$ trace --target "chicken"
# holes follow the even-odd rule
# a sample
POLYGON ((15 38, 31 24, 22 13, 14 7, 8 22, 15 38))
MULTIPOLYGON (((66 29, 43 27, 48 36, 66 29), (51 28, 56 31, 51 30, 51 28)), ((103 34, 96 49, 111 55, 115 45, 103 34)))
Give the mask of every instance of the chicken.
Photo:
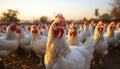
POLYGON ((120 23, 118 23, 116 27, 115 33, 116 39, 117 37, 119 41, 120 39, 120 23))
MULTIPOLYGON (((105 38, 104 40, 103 34, 101 34, 100 37, 101 37, 100 40, 95 47, 94 51, 94 55, 93 62, 92 61, 93 65, 99 63, 97 64, 101 64, 102 66, 103 62, 102 59, 106 54, 107 56, 108 50, 107 51, 108 47, 108 42, 105 38)), ((103 29, 103 24, 104 23, 100 22, 96 25, 99 26, 99 31, 102 33, 103 29)))
POLYGON ((83 33, 83 25, 81 24, 79 24, 79 30, 78 28, 79 35, 82 31, 83 33))
POLYGON ((44 56, 46 48, 47 38, 48 37, 42 36, 41 36, 39 31, 37 27, 34 25, 31 27, 32 39, 30 44, 31 48, 40 59, 40 63, 37 65, 42 66, 44 56))
POLYGON ((84 23, 84 28, 83 33, 82 31, 79 35, 79 38, 82 43, 84 43, 91 34, 88 28, 88 25, 86 21, 84 23))
POLYGON ((1 38, 6 36, 6 32, 5 34, 1 32, 1 28, 0 30, 0 38, 1 38))
POLYGON ((2 35, 1 29, 0 28, 0 38, 2 35))
POLYGON ((47 26, 46 24, 42 24, 40 27, 41 35, 46 36, 48 35, 48 31, 47 26))
POLYGON ((4 35, 6 32, 6 25, 2 25, 1 31, 4 35))
POLYGON ((29 36, 27 37, 31 36, 31 35, 27 26, 25 25, 20 25, 20 29, 21 28, 23 32, 26 37, 29 36))
POLYGON ((30 33, 31 27, 31 25, 27 25, 26 27, 30 33))
POLYGON ((24 53, 27 53, 28 51, 29 55, 28 57, 30 57, 30 50, 31 52, 30 44, 32 37, 33 36, 26 37, 22 30, 18 27, 17 27, 16 31, 16 35, 19 43, 19 47, 27 52, 24 53))
POLYGON ((106 33, 108 24, 104 24, 103 33, 104 35, 106 33))
POLYGON ((91 35, 93 36, 95 28, 95 24, 94 21, 91 21, 90 25, 89 26, 89 30, 91 35))
POLYGON ((117 23, 117 24, 116 28, 119 29, 120 27, 120 23, 117 23))
POLYGON ((0 39, 0 50, 4 50, 8 49, 15 48, 19 45, 18 44, 15 33, 14 34, 15 29, 16 29, 14 25, 9 25, 7 28, 7 33, 5 38, 4 39, 0 39))
POLYGON ((67 41, 69 46, 73 45, 74 46, 81 46, 82 44, 80 41, 78 34, 78 30, 77 27, 74 26, 74 24, 73 22, 70 26, 68 33, 68 41, 67 41))
POLYGON ((14 30, 15 32, 16 26, 13 24, 12 24, 8 26, 6 32, 6 37, 5 38, 1 38, 0 41, 0 56, 3 60, 5 67, 7 63, 5 61, 7 56, 8 58, 10 56, 17 50, 18 46, 18 42, 15 35, 14 30))
POLYGON ((74 47, 69 47, 64 38, 63 39, 64 29, 62 28, 64 23, 60 21, 62 20, 61 19, 58 21, 55 20, 50 27, 48 34, 48 39, 46 49, 45 59, 44 61, 46 68, 47 69, 90 69, 90 62, 93 56, 94 47, 100 39, 99 40, 100 36, 99 38, 100 32, 97 30, 100 28, 96 27, 94 35, 94 37, 92 37, 88 38, 84 44, 82 44, 84 45, 80 47, 76 46, 73 48, 74 47))
POLYGON ((112 48, 113 50, 117 45, 117 37, 116 39, 114 31, 115 27, 115 22, 112 22, 108 25, 106 33, 104 35, 105 40, 109 41, 108 42, 108 51, 111 52, 112 52, 112 48))

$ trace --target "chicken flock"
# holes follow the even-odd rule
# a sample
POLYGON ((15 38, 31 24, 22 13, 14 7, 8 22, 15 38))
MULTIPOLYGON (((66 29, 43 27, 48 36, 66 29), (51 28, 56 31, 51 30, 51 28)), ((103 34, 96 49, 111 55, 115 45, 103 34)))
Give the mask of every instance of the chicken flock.
POLYGON ((100 21, 97 23, 92 23, 94 22, 89 23, 86 21, 85 20, 83 24, 76 24, 73 22, 69 24, 66 23, 64 18, 62 14, 59 14, 55 16, 55 20, 53 22, 50 26, 46 24, 39 24, 38 26, 34 24, 30 25, 26 25, 20 24, 22 25, 15 25, 17 24, 13 22, 12 21, 10 25, 1 25, 0 28, 0 57, 2 60, 5 68, 8 65, 6 61, 8 57, 14 57, 18 55, 17 50, 21 49, 25 50, 21 52, 24 54, 24 52, 29 59, 32 55, 31 52, 34 52, 35 54, 40 60, 38 64, 38 66, 42 66, 44 61, 45 68, 48 69, 90 69, 91 63, 92 65, 99 64, 103 65, 103 60, 102 60, 104 56, 111 53, 113 49, 119 46, 120 42, 120 23, 115 23, 114 21, 110 22, 112 23, 106 24, 101 21, 100 21))

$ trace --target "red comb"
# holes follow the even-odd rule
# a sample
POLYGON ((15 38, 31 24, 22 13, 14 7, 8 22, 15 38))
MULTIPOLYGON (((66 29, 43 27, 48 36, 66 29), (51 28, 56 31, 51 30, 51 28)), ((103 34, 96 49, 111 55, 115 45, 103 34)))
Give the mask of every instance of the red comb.
POLYGON ((57 14, 55 18, 60 21, 58 22, 62 24, 60 25, 65 25, 65 19, 62 14, 57 14))

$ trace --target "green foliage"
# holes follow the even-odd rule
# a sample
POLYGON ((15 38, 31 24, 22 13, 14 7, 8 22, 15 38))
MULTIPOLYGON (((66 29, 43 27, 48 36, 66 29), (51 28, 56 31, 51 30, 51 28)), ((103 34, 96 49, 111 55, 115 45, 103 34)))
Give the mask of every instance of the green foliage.
POLYGON ((19 18, 18 20, 17 15, 20 13, 16 10, 9 9, 5 12, 3 12, 1 17, 0 18, 1 23, 10 24, 10 22, 14 21, 15 23, 19 22, 19 18))
POLYGON ((109 14, 107 13, 102 14, 99 18, 105 20, 110 20, 111 18, 109 14))
POLYGON ((111 16, 116 19, 120 19, 120 0, 114 0, 114 2, 110 5, 112 5, 111 16))
POLYGON ((48 23, 48 19, 47 16, 43 16, 40 18, 40 22, 43 23, 48 23))
POLYGON ((97 17, 99 14, 98 10, 100 9, 95 9, 95 16, 97 17))

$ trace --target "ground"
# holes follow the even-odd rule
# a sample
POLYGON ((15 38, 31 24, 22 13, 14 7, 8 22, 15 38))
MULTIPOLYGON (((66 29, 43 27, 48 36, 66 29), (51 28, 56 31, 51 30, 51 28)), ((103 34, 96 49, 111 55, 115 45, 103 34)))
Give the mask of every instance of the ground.
POLYGON ((115 48, 110 54, 106 55, 103 59, 103 65, 97 65, 97 64, 93 66, 91 66, 91 69, 120 69, 120 49, 119 48, 115 48))
MULTIPOLYGON (((42 67, 37 66, 38 62, 39 64, 39 58, 37 56, 36 57, 34 53, 31 57, 32 58, 29 58, 26 56, 22 54, 23 55, 19 55, 15 57, 11 57, 7 58, 6 63, 7 61, 8 65, 6 69, 44 69, 44 66, 42 67)), ((103 65, 97 65, 97 64, 93 66, 92 64, 91 69, 120 69, 120 49, 117 48, 113 50, 111 54, 106 55, 103 59, 104 62, 103 65)), ((4 62, 0 61, 0 69, 5 69, 3 65, 3 63, 4 62)))

